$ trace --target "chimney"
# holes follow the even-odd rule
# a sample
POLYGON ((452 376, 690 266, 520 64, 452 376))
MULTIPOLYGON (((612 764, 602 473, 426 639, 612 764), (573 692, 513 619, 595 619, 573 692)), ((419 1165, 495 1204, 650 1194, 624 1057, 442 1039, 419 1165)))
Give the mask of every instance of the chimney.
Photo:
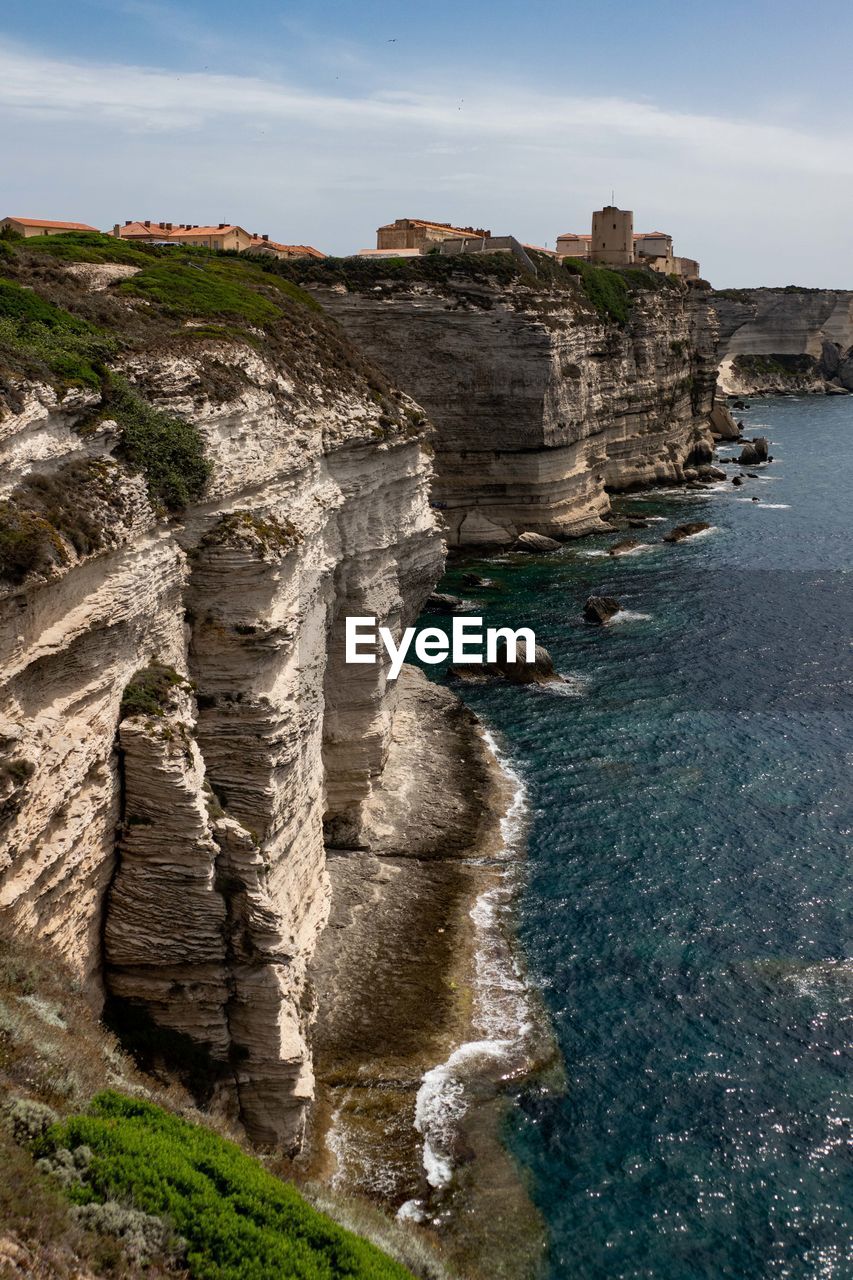
POLYGON ((120 238, 121 233, 119 224, 114 224, 113 233, 113 237, 120 238))
POLYGON ((150 220, 145 220, 143 225, 146 229, 150 229, 151 225, 151 224, 150 220))
POLYGON ((220 222, 218 225, 218 229, 224 229, 227 225, 229 225, 224 222, 220 222))
POLYGON ((127 226, 131 225, 132 220, 125 220, 125 224, 123 225, 127 226))
POLYGON ((165 224, 166 228, 166 230, 171 231, 173 230, 173 223, 169 222, 165 224))
POLYGON ((263 241, 269 241, 269 235, 267 234, 263 234, 262 237, 263 241))

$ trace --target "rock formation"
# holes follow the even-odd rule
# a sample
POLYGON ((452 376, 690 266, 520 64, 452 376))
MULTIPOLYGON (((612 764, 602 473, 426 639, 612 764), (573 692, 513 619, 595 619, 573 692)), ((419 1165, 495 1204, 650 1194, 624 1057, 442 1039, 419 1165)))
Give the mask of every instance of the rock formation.
POLYGON ((745 289, 717 291, 711 295, 719 323, 720 388, 725 394, 738 395, 814 392, 823 394, 853 392, 853 291, 787 288, 777 289, 745 289))
MULTIPOLYGON (((20 370, 5 375, 0 404, 0 567, 0 737, 7 761, 0 770, 0 903, 18 925, 60 947, 97 1005, 107 996, 113 1017, 131 1036, 147 1033, 176 1065, 202 1066, 207 1086, 260 1143, 297 1144, 313 1082, 307 1036, 311 1013, 304 971, 330 907, 323 839, 358 846, 364 809, 382 772, 398 697, 384 665, 344 668, 343 614, 372 614, 396 631, 414 620, 441 571, 444 551, 428 499, 430 467, 419 438, 419 407, 386 386, 308 305, 284 297, 281 314, 241 334, 218 328, 182 336, 174 319, 155 320, 155 307, 116 292, 105 305, 134 325, 112 363, 145 402, 193 423, 212 471, 203 497, 172 516, 151 495, 151 476, 127 461, 130 428, 110 419, 109 385, 70 391, 20 370)), ((90 314, 85 277, 67 280, 53 267, 35 285, 81 315, 90 314)), ((258 300, 281 297, 259 285, 258 300)))
POLYGON ((603 596, 590 596, 585 603, 583 613, 585 620, 590 623, 601 625, 607 622, 619 612, 622 607, 619 601, 612 597, 603 596))
POLYGON ((474 277, 448 259, 422 259, 409 264, 402 279, 381 263, 359 264, 358 276, 344 264, 338 276, 328 265, 307 281, 314 294, 382 368, 425 407, 435 427, 435 503, 444 513, 450 546, 506 547, 525 531, 561 539, 601 528, 601 518, 609 509, 608 491, 683 480, 695 448, 706 440, 715 379, 716 330, 707 288, 638 286, 631 294, 628 320, 620 322, 590 304, 578 277, 541 263, 538 280, 526 279, 516 266, 482 264, 474 277))

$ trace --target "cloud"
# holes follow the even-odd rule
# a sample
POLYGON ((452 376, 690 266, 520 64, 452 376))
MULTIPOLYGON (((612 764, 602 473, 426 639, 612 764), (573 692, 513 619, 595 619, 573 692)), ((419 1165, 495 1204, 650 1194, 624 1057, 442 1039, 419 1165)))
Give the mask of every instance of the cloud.
POLYGON ((558 152, 568 147, 582 153, 648 144, 691 151, 696 162, 812 174, 853 174, 853 150, 850 137, 819 135, 769 123, 671 111, 649 103, 616 98, 549 95, 531 89, 493 88, 467 89, 464 101, 445 94, 391 89, 334 96, 280 81, 249 76, 188 72, 112 64, 90 64, 54 59, 0 44, 0 109, 37 117, 92 120, 131 130, 183 133, 228 123, 256 129, 295 126, 347 136, 362 134, 422 137, 433 150, 488 140, 558 152))
POLYGON ((853 203, 853 127, 842 121, 815 133, 792 124, 675 110, 655 102, 545 92, 541 87, 466 81, 463 99, 438 86, 440 70, 407 71, 406 88, 364 63, 358 88, 328 90, 320 73, 282 74, 222 74, 60 59, 0 41, 0 167, 8 207, 33 214, 66 216, 104 226, 126 217, 165 217, 180 221, 236 220, 282 239, 316 244, 329 252, 349 252, 372 243, 376 225, 405 214, 488 227, 551 246, 560 231, 588 229, 589 215, 616 187, 616 199, 635 209, 636 222, 673 231, 678 251, 699 258, 706 274, 717 284, 801 283, 849 288, 846 212, 853 203))

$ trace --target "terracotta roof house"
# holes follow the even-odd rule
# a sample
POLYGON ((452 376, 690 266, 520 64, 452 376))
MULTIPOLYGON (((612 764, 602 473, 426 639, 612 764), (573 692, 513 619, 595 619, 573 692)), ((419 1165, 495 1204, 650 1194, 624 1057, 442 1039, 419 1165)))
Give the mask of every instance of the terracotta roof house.
POLYGON ((327 256, 312 246, 306 245, 289 245, 271 240, 268 235, 254 235, 246 252, 265 254, 279 258, 287 258, 310 257, 321 259, 327 256))
POLYGON ((193 245, 212 249, 243 251, 249 247, 253 237, 243 228, 235 224, 222 223, 215 225, 180 224, 168 222, 146 220, 142 221, 127 220, 124 224, 116 224, 112 232, 115 237, 143 243, 171 243, 193 245))
POLYGON ((0 230, 8 228, 25 238, 36 236, 61 234, 73 231, 97 232, 98 228, 83 223, 64 221, 58 221, 11 216, 0 219, 0 230))

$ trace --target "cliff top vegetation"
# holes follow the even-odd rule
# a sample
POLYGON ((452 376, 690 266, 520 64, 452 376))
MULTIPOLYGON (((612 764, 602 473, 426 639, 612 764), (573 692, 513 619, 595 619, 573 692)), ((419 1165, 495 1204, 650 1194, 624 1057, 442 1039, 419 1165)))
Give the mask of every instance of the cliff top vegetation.
POLYGON ((564 293, 588 304, 606 321, 622 325, 628 322, 633 299, 640 293, 682 288, 678 283, 642 267, 613 269, 575 260, 559 261, 547 254, 532 250, 527 252, 536 269, 535 276, 509 252, 452 255, 426 254, 415 257, 294 259, 265 261, 263 269, 309 287, 342 284, 351 292, 364 292, 409 285, 420 282, 442 287, 458 286, 461 281, 487 289, 514 287, 539 295, 564 293))

